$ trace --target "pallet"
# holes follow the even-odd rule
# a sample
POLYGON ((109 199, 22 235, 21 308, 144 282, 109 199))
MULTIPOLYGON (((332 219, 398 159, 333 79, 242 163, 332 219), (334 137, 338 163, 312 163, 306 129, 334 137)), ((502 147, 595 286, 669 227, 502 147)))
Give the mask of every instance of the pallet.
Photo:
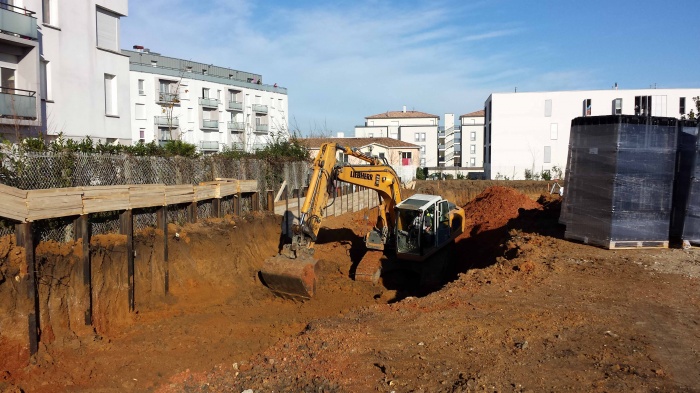
POLYGON ((648 240, 635 240, 616 241, 592 239, 588 238, 588 237, 565 233, 565 239, 580 242, 584 244, 592 245, 611 250, 632 249, 666 248, 669 248, 669 241, 667 240, 652 241, 648 240))

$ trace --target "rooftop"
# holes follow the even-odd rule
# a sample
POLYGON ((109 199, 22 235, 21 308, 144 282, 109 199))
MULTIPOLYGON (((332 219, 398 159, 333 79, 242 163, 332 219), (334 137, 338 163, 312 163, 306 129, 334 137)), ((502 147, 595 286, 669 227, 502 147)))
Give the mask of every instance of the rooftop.
POLYGON ((482 110, 479 110, 465 114, 464 114, 459 117, 460 119, 466 117, 485 117, 485 112, 482 108, 482 110))
POLYGON ((361 148, 373 144, 380 145, 389 148, 397 148, 402 147, 419 149, 420 147, 416 145, 396 139, 384 137, 379 137, 375 138, 303 138, 299 140, 309 148, 320 148, 321 145, 325 143, 334 143, 353 148, 361 148))
POLYGON ((387 111, 387 112, 379 114, 368 116, 364 119, 377 119, 400 118, 439 118, 439 116, 418 111, 387 111))
POLYGON ((158 74, 178 78, 194 79, 254 89, 287 94, 286 88, 262 84, 262 75, 213 65, 165 56, 145 50, 141 51, 121 50, 121 53, 129 57, 130 70, 158 74))

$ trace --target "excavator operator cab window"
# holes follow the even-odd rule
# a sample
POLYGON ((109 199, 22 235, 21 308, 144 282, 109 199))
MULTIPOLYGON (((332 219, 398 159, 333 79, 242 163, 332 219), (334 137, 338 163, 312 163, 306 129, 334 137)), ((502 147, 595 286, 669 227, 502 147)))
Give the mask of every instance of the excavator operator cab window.
POLYGON ((436 209, 435 204, 426 209, 423 215, 423 231, 421 241, 424 250, 434 247, 436 244, 436 238, 435 234, 436 224, 436 209))
POLYGON ((420 244, 421 226, 423 218, 420 210, 402 210, 398 210, 397 221, 397 244, 399 252, 408 253, 419 253, 420 249, 420 244))

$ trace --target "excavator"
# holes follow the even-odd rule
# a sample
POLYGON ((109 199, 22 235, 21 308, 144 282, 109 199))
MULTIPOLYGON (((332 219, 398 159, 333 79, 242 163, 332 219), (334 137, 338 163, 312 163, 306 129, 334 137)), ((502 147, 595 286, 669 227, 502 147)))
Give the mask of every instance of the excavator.
MULTIPOLYGON (((370 156, 357 149, 326 142, 321 147, 313 163, 313 171, 298 222, 291 229, 291 243, 284 245, 279 254, 265 261, 260 272, 264 284, 279 296, 303 301, 313 297, 317 284, 316 270, 317 262, 313 257, 315 244, 323 220, 322 213, 338 181, 375 190, 379 196, 378 216, 376 224, 364 237, 367 253, 383 253, 399 265, 406 261, 422 263, 450 243, 464 231, 465 217, 463 209, 435 195, 416 194, 404 200, 401 196, 400 179, 384 157, 370 156), (358 159, 365 164, 354 165, 338 160, 338 151, 358 159)), ((383 269, 376 258, 364 258, 357 266, 354 276, 355 281, 370 281, 377 284, 383 269), (364 264, 364 260, 375 261, 364 264)))

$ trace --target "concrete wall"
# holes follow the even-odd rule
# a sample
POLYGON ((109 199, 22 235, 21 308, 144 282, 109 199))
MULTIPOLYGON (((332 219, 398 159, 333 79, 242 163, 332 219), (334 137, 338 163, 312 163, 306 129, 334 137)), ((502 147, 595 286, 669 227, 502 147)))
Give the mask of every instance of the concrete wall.
POLYGON ((691 98, 700 95, 700 87, 690 89, 653 89, 576 91, 492 94, 485 102, 486 112, 485 140, 486 150, 484 169, 487 178, 507 177, 511 179, 524 179, 525 168, 538 173, 544 170, 551 170, 556 167, 565 172, 568 149, 571 119, 588 114, 592 116, 607 115, 613 114, 613 101, 618 98, 622 98, 622 114, 629 115, 635 114, 635 96, 652 96, 652 115, 657 116, 680 117, 679 108, 680 97, 686 97, 686 113, 695 106, 691 98), (550 162, 544 162, 546 148, 551 152, 550 162), (591 99, 590 112, 583 106, 586 99, 591 99))

